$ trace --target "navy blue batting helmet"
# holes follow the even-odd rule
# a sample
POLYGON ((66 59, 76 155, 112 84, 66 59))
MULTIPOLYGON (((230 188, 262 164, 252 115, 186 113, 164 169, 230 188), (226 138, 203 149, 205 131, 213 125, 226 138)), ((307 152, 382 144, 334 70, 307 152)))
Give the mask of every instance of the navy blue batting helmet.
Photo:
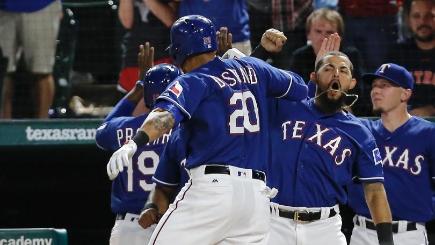
POLYGON ((158 64, 150 69, 146 72, 143 78, 144 92, 144 99, 145 105, 149 108, 153 108, 155 100, 166 88, 175 78, 182 74, 181 70, 175 66, 170 64, 158 64))
POLYGON ((172 25, 170 33, 171 43, 169 50, 170 54, 177 65, 182 65, 183 63, 189 56, 218 50, 217 49, 216 30, 211 20, 201 15, 189 15, 180 18, 172 25))

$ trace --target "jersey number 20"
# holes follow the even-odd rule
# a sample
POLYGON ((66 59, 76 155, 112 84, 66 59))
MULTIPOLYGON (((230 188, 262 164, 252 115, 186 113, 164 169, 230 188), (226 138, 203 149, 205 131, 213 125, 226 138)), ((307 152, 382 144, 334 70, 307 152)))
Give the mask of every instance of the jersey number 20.
MULTIPOLYGON (((159 162, 159 155, 154 151, 143 151, 138 157, 137 162, 138 166, 138 170, 144 175, 148 175, 152 176, 155 172, 157 165, 159 162), (148 159, 152 161, 152 166, 150 167, 146 167, 144 162, 148 159)), ((133 163, 128 166, 127 173, 128 178, 127 176, 128 181, 127 188, 128 191, 131 192, 133 191, 133 180, 134 182, 133 173, 133 163)), ((154 185, 154 183, 149 184, 145 181, 147 180, 141 179, 143 180, 138 180, 139 184, 140 187, 145 191, 151 191, 154 185)))
POLYGON ((250 132, 257 132, 260 130, 259 113, 257 103, 255 98, 251 91, 247 91, 239 92, 235 92, 230 99, 230 105, 235 107, 234 113, 233 111, 230 116, 229 121, 230 134, 243 134, 245 129, 250 132))

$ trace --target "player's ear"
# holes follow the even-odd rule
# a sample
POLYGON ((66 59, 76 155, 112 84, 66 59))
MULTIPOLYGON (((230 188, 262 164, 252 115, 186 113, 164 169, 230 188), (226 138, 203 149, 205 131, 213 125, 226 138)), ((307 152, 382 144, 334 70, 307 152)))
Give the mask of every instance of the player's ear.
POLYGON ((315 72, 311 72, 310 75, 310 80, 314 82, 317 82, 317 77, 315 72))
POLYGON ((403 89, 401 95, 401 101, 404 102, 408 102, 412 94, 412 90, 410 89, 403 89))
POLYGON ((355 86, 357 82, 358 81, 354 78, 352 78, 351 81, 349 89, 353 89, 355 86))

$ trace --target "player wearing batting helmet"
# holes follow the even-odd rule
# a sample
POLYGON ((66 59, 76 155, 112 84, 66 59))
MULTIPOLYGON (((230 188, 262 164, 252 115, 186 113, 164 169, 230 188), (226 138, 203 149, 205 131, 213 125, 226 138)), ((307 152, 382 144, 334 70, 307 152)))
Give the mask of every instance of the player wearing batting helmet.
POLYGON ((170 84, 157 100, 153 110, 133 139, 112 155, 110 162, 128 165, 123 159, 127 159, 136 152, 137 147, 154 140, 179 123, 181 137, 186 140, 186 167, 192 177, 178 195, 174 203, 160 220, 150 240, 150 244, 200 244, 260 244, 265 243, 269 227, 269 204, 268 189, 265 184, 268 158, 268 116, 267 98, 279 97, 285 99, 301 100, 307 96, 307 88, 299 76, 276 69, 266 63, 251 57, 223 60, 216 56, 216 31, 212 22, 203 16, 193 15, 179 18, 171 28, 171 37, 170 54, 185 73, 170 84))
MULTIPOLYGON (((421 245, 428 244, 425 223, 434 218, 434 208, 432 204, 432 197, 434 192, 433 183, 435 179, 435 124, 423 119, 409 114, 407 109, 414 85, 414 81, 411 74, 404 67, 391 63, 380 65, 375 73, 363 75, 364 81, 371 85, 371 98, 374 112, 380 113, 381 119, 377 120, 363 120, 365 124, 373 134, 380 149, 385 180, 385 187, 393 218, 393 237, 396 244, 406 245, 410 244, 421 245)), ((356 213, 350 245, 367 245, 376 244, 376 234, 372 216, 364 202, 364 193, 360 185, 349 185, 349 204, 356 213)))
MULTIPOLYGON (((138 218, 150 192, 154 186, 151 179, 159 161, 159 157, 170 136, 170 131, 168 133, 148 144, 140 146, 134 155, 129 156, 131 164, 125 165, 118 165, 114 162, 110 162, 107 166, 107 173, 112 182, 111 207, 114 214, 116 214, 116 221, 111 233, 110 242, 111 245, 131 244, 144 244, 150 239, 154 226, 145 230, 138 225, 138 218)), ((143 122, 149 115, 147 113, 133 118, 132 113, 136 105, 143 96, 146 106, 152 106, 156 97, 166 88, 169 83, 182 73, 176 66, 167 64, 160 64, 153 67, 145 73, 144 78, 136 85, 134 89, 121 100, 117 104, 111 112, 105 119, 103 124, 97 129, 96 138, 97 145, 104 150, 115 151, 131 139, 136 131, 140 128, 143 122)))

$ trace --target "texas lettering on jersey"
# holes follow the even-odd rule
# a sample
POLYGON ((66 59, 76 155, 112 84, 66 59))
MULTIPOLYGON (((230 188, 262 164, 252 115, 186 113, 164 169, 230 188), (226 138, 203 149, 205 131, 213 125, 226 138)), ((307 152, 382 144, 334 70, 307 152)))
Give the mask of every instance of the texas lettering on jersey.
POLYGON ((414 175, 420 175, 422 168, 422 164, 426 158, 421 154, 416 154, 411 152, 410 149, 400 146, 383 146, 383 155, 384 157, 382 161, 383 166, 386 166, 396 168, 400 168, 414 175))
POLYGON ((305 135, 308 132, 304 132, 304 128, 308 123, 305 121, 287 121, 281 124, 282 130, 282 140, 303 140, 311 142, 329 153, 333 158, 336 165, 341 165, 344 161, 344 160, 352 155, 352 150, 349 148, 345 148, 341 145, 342 137, 332 130, 317 123, 315 125, 316 130, 305 135))

